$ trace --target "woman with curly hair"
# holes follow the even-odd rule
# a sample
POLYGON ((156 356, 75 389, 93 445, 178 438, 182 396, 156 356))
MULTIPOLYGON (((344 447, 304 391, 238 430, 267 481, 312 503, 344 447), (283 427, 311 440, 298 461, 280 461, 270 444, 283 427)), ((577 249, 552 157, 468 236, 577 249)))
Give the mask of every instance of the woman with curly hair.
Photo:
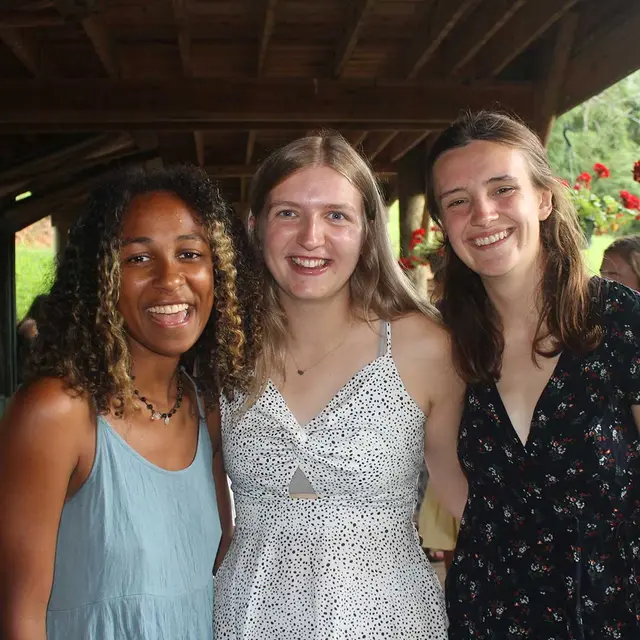
POLYGON ((31 351, 26 384, 15 395, 0 427, 0 634, 3 640, 144 640, 189 638, 212 639, 213 569, 221 533, 216 494, 223 521, 222 546, 227 543, 228 498, 224 471, 218 463, 215 484, 212 461, 220 446, 218 396, 249 387, 253 362, 260 284, 241 230, 205 172, 188 166, 151 171, 127 170, 96 191, 72 230, 52 288, 39 317, 38 336, 31 351))
POLYGON ((339 135, 323 134, 299 139, 274 152, 258 169, 251 186, 252 233, 267 265, 263 348, 258 359, 254 389, 221 404, 224 457, 232 481, 237 517, 235 539, 216 577, 215 623, 217 640, 308 640, 401 638, 405 640, 445 640, 446 620, 441 586, 420 545, 413 521, 418 476, 426 458, 432 483, 444 502, 461 513, 466 497, 466 484, 460 470, 456 479, 455 443, 463 389, 451 364, 449 338, 434 309, 417 295, 393 258, 387 230, 387 213, 374 174, 357 152, 339 135))
POLYGON ((640 235, 635 235, 617 239, 605 250, 601 267, 600 272, 601 277, 614 280, 635 290, 640 292, 640 235))
POLYGON ((450 640, 636 640, 640 634, 640 295, 618 283, 589 276, 582 252, 584 237, 565 188, 552 174, 544 147, 535 134, 522 123, 498 112, 465 114, 436 139, 427 157, 427 194, 429 210, 445 232, 445 258, 439 307, 452 330, 455 363, 468 386, 457 451, 469 484, 469 497, 461 523, 454 560, 446 580, 450 640))

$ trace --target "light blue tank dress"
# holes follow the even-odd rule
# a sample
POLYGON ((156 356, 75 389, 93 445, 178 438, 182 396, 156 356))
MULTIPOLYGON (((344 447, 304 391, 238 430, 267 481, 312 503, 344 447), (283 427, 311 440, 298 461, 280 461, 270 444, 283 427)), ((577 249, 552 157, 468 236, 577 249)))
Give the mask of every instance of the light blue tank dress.
POLYGON ((92 470, 85 484, 65 506, 62 512, 57 544, 53 587, 47 614, 47 640, 213 640, 213 566, 221 534, 212 469, 212 448, 202 408, 198 399, 200 417, 197 453, 190 466, 180 471, 167 471, 151 463, 130 447, 102 416, 98 418, 96 455, 92 470))

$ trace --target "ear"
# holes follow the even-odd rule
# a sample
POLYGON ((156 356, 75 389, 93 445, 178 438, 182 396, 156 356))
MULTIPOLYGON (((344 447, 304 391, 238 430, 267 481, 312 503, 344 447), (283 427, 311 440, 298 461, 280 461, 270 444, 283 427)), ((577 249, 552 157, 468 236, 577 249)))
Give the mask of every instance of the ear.
POLYGON ((540 221, 546 220, 551 214, 553 209, 553 195, 551 190, 546 189, 542 189, 539 193, 540 200, 539 201, 539 209, 538 216, 540 221))
POLYGON ((256 218, 251 212, 248 217, 247 224, 248 232, 250 236, 252 236, 255 230, 256 222, 256 218))

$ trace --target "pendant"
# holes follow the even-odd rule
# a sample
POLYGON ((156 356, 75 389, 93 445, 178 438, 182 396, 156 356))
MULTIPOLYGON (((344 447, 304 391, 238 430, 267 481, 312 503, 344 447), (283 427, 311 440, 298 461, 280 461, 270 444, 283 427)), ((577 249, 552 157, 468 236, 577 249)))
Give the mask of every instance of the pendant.
POLYGON ((169 424, 170 418, 171 417, 167 416, 164 419, 164 421, 165 425, 169 424))
POLYGON ((155 411, 153 411, 151 415, 151 420, 153 420, 155 421, 160 419, 161 418, 161 414, 155 411))
POLYGON ((304 370, 298 369, 297 372, 298 375, 302 376, 304 374, 304 370))

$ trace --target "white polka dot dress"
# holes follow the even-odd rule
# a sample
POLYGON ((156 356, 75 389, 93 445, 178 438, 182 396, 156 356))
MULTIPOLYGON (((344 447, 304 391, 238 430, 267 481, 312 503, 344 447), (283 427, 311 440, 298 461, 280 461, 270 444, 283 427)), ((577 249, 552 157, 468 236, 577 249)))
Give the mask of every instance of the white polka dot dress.
POLYGON ((225 464, 232 483, 236 512, 236 534, 215 581, 215 640, 445 640, 447 623, 441 586, 419 543, 412 518, 416 496, 416 485, 423 458, 424 415, 405 390, 392 357, 390 325, 386 325, 386 347, 378 358, 358 372, 306 426, 299 425, 272 382, 248 412, 238 412, 245 398, 238 396, 232 404, 222 400, 222 429, 225 464), (292 499, 288 488, 297 468, 302 471, 319 497, 314 500, 292 499))

